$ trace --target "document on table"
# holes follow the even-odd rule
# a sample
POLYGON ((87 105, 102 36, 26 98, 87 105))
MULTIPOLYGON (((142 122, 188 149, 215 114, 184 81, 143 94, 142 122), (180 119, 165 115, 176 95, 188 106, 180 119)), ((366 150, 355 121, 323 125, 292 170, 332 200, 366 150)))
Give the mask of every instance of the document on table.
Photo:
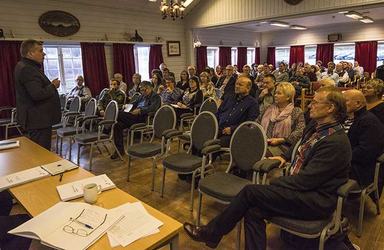
POLYGON ((77 168, 79 167, 70 161, 63 159, 58 161, 43 165, 41 167, 52 175, 55 175, 60 174, 77 168))
POLYGON ((107 232, 110 243, 112 247, 120 245, 124 247, 139 239, 150 235, 159 232, 159 227, 163 225, 163 223, 148 213, 144 207, 139 201, 135 203, 128 203, 115 208, 110 210, 111 214, 116 214, 115 216, 119 215, 124 217, 117 223, 107 232))
POLYGON ((4 141, 0 141, 0 150, 10 149, 13 148, 20 147, 20 141, 16 140, 17 141, 11 140, 2 140, 4 141))
POLYGON ((22 171, 14 173, 9 175, 3 176, 0 177, 0 191, 19 185, 36 180, 49 176, 51 175, 40 167, 36 167, 22 171))
POLYGON ((57 190, 62 201, 66 201, 82 197, 83 195, 83 187, 88 184, 93 183, 97 184, 99 186, 101 191, 112 189, 116 187, 115 185, 106 174, 96 176, 69 183, 62 185, 56 187, 57 190))

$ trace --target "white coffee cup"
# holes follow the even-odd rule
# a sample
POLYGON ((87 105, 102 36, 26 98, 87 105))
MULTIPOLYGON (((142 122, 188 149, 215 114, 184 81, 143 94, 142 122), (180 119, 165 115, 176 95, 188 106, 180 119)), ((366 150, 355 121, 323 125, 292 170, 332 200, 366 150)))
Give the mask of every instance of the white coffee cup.
POLYGON ((87 203, 92 204, 96 202, 99 194, 101 193, 101 186, 96 184, 97 183, 92 183, 88 184, 83 187, 84 201, 87 203))

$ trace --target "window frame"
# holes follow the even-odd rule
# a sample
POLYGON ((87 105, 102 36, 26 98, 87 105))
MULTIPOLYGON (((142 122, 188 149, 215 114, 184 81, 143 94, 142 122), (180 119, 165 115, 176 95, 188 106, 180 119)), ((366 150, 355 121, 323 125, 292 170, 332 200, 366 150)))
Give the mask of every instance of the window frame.
POLYGON ((253 48, 247 48, 247 65, 251 66, 251 65, 255 63, 255 50, 257 49, 253 48), (248 54, 250 51, 251 57, 252 58, 248 58, 248 54))
POLYGON ((142 81, 145 80, 151 81, 151 77, 149 71, 149 61, 150 45, 135 44, 134 47, 134 54, 135 68, 135 72, 140 74, 141 76, 142 81), (148 49, 147 68, 147 72, 144 73, 140 72, 139 59, 139 48, 146 48, 148 49), (148 78, 145 77, 148 76, 148 78))
POLYGON ((282 46, 280 47, 275 47, 275 68, 278 68, 279 63, 283 61, 287 64, 285 65, 289 65, 290 53, 290 46, 282 46), (278 50, 287 50, 288 54, 287 52, 287 60, 278 60, 277 55, 278 57, 278 50))
POLYGON ((316 63, 316 57, 317 49, 317 45, 311 44, 313 45, 305 45, 304 48, 304 63, 309 63, 311 65, 315 65, 316 63), (316 49, 313 51, 315 51, 314 53, 314 57, 313 62, 312 59, 310 59, 311 61, 307 61, 307 51, 306 53, 307 49, 306 51, 307 48, 312 48, 316 49))
POLYGON ((231 64, 233 65, 237 65, 238 57, 238 49, 236 47, 232 47, 231 50, 231 64))
POLYGON ((219 47, 207 47, 207 65, 210 67, 215 68, 217 68, 215 67, 219 65, 219 47), (211 66, 208 59, 208 55, 209 51, 213 51, 214 56, 213 59, 213 66, 211 66))
POLYGON ((336 65, 337 64, 342 61, 351 62, 353 64, 354 64, 355 58, 355 43, 335 43, 334 46, 334 52, 333 61, 336 65), (346 59, 336 60, 335 55, 336 57, 336 51, 337 47, 341 47, 343 46, 349 46, 353 47, 353 52, 351 54, 353 58, 354 59, 346 59))

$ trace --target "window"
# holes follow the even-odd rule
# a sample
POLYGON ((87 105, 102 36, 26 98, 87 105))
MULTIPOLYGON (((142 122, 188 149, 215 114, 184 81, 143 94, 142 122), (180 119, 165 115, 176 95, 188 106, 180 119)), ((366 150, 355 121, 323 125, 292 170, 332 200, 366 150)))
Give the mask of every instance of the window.
POLYGON ((307 45, 309 46, 305 46, 304 57, 305 55, 305 63, 309 63, 311 65, 315 65, 316 63, 316 53, 317 47, 314 45, 307 45))
POLYGON ((377 54, 377 62, 376 67, 383 65, 384 59, 384 41, 378 43, 377 54))
POLYGON ((275 52, 275 61, 276 63, 275 67, 278 67, 278 64, 281 62, 283 62, 287 64, 289 63, 289 59, 290 49, 289 47, 276 47, 275 52))
POLYGON ((44 51, 46 54, 44 61, 44 72, 50 80, 57 78, 61 79, 61 83, 59 91, 61 93, 68 93, 76 84, 75 79, 77 75, 83 75, 82 59, 81 54, 81 49, 79 45, 44 45, 44 51))
POLYGON ((354 63, 355 51, 355 44, 350 43, 347 43, 343 44, 335 44, 334 47, 334 63, 336 64, 342 61, 351 62, 352 64, 354 63))
POLYGON ((150 79, 149 72, 149 57, 150 47, 148 46, 140 46, 136 45, 134 49, 134 52, 136 72, 137 72, 141 75, 141 79, 144 80, 148 80, 150 79))
POLYGON ((247 48, 247 63, 250 67, 255 61, 255 49, 253 48, 247 48))
POLYGON ((207 63, 209 67, 214 68, 219 64, 219 48, 217 47, 207 47, 207 63))
POLYGON ((231 64, 233 65, 237 65, 237 48, 232 48, 231 51, 231 64))

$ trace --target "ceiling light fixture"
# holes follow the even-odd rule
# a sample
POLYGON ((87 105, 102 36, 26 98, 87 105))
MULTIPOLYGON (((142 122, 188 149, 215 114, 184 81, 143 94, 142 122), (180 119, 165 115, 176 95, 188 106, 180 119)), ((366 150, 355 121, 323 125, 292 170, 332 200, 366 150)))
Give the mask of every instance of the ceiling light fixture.
POLYGON ((344 14, 346 16, 353 19, 360 19, 364 17, 359 13, 354 11, 348 11, 348 12, 344 14))
POLYGON ((375 21, 373 19, 367 16, 363 16, 363 18, 358 20, 362 22, 365 23, 372 23, 375 21))
POLYGON ((290 29, 299 30, 307 30, 307 27, 298 25, 292 25, 291 24, 290 29))
POLYGON ((272 21, 271 20, 270 25, 281 27, 289 27, 289 24, 284 22, 276 21, 272 21))
POLYGON ((176 18, 178 18, 183 19, 184 15, 185 6, 184 5, 184 1, 180 0, 162 0, 160 8, 162 15, 162 19, 166 19, 168 17, 172 18, 172 20, 176 20, 176 18))

